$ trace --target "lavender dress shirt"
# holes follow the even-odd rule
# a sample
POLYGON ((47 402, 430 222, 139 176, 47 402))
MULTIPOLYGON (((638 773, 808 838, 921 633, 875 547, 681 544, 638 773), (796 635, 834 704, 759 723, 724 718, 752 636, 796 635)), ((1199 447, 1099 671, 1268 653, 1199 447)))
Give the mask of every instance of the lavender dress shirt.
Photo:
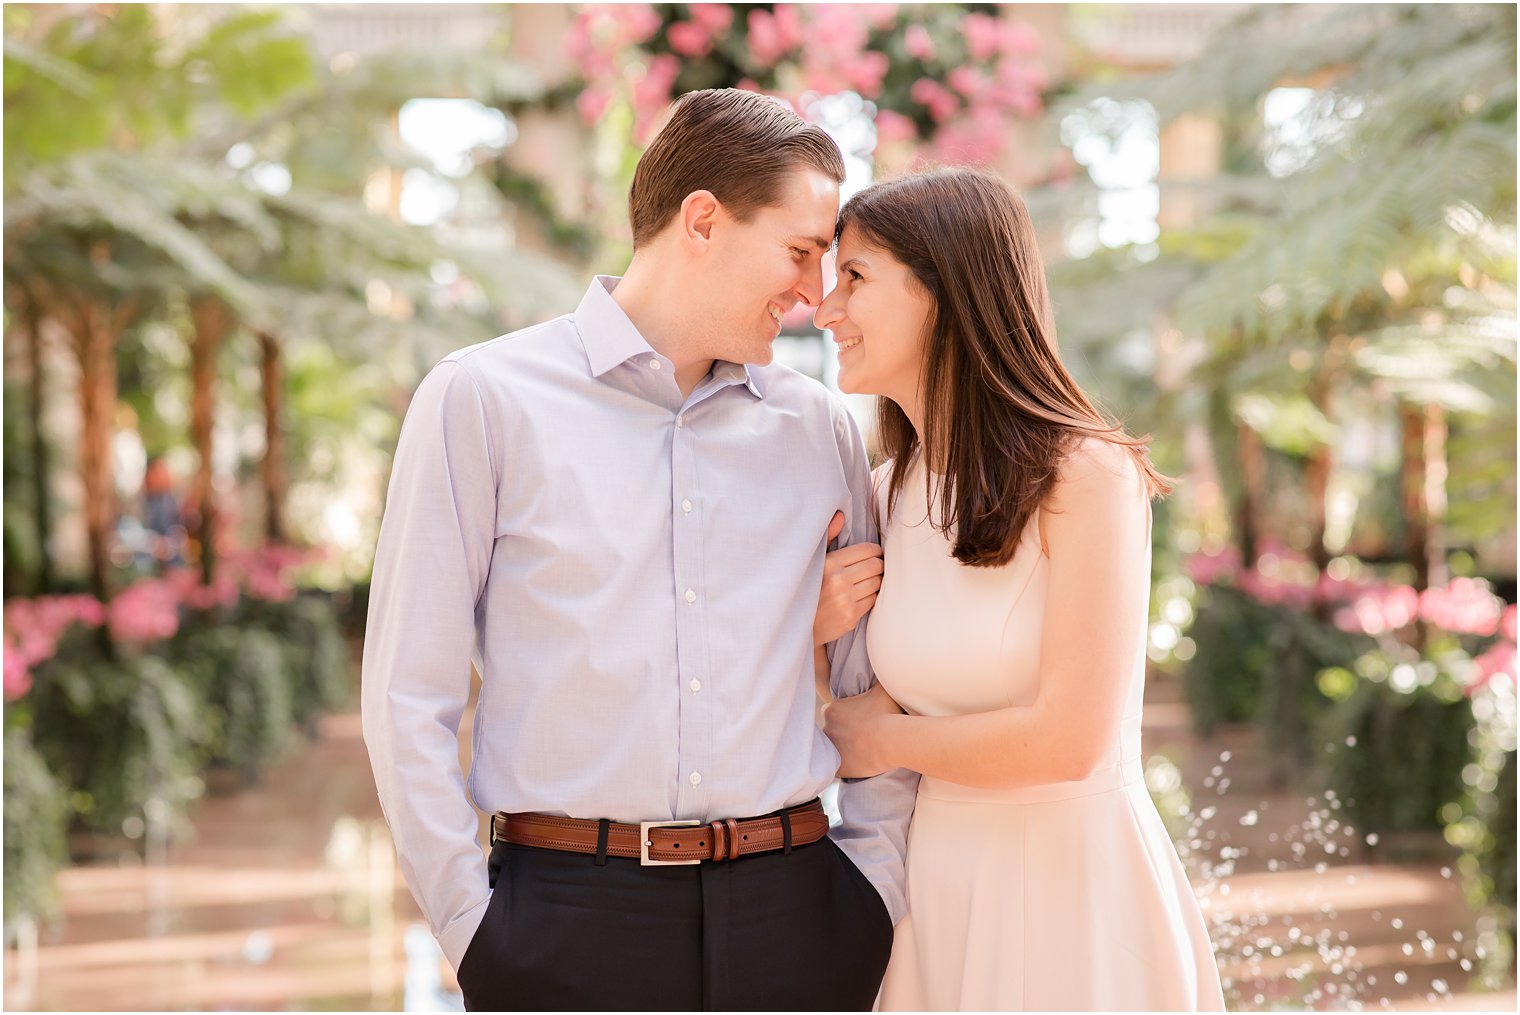
MULTIPOLYGON (((746 366, 722 362, 683 400, 669 359, 653 351, 610 295, 618 280, 598 276, 573 314, 455 352, 425 376, 401 429, 375 561, 362 673, 363 731, 404 876, 447 956, 457 969, 491 896, 474 811, 529 811, 626 821, 745 817, 808 801, 832 783, 839 755, 816 726, 811 632, 825 555, 824 531, 836 508, 847 516, 840 545, 874 537, 868 464, 859 431, 841 403, 816 382, 781 365, 746 366), (456 735, 469 692, 472 661, 482 677, 468 779, 458 764, 456 735)), ((903 860, 918 775, 897 772, 842 785, 834 838, 880 892, 895 923, 905 912, 903 860)), ((833 691, 842 697, 870 686, 863 623, 830 647, 833 691)))

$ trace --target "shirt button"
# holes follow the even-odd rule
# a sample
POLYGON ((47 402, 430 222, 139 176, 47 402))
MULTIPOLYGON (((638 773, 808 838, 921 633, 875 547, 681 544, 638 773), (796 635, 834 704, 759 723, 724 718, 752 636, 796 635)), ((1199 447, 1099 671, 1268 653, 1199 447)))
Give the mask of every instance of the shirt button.
POLYGON ((694 693, 700 692, 702 685, 700 679, 693 678, 689 684, 690 690, 694 693))
POLYGON ((694 787, 700 784, 702 780, 702 775, 698 772, 692 772, 689 777, 689 781, 694 787))
POLYGON ((676 422, 677 428, 684 428, 684 414, 677 416, 676 422))
POLYGON ((650 369, 657 370, 661 369, 661 362, 656 358, 652 358, 649 362, 650 369))
POLYGON ((688 604, 694 603, 697 597, 694 590, 688 589, 685 594, 685 599, 688 604))
POLYGON ((688 499, 683 499, 681 505, 683 512, 689 514, 692 510, 693 506, 691 501, 688 499))

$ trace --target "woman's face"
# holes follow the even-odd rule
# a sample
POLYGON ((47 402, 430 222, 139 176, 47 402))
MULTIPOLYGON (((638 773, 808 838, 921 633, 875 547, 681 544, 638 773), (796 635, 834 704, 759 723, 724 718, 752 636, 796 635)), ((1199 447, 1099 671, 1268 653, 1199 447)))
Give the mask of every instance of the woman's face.
POLYGON ((913 416, 916 411, 927 331, 934 303, 906 266, 882 248, 866 244, 854 225, 846 227, 840 238, 836 258, 836 284, 814 315, 816 326, 831 331, 838 348, 839 371, 838 384, 843 392, 881 395, 891 398, 913 416))

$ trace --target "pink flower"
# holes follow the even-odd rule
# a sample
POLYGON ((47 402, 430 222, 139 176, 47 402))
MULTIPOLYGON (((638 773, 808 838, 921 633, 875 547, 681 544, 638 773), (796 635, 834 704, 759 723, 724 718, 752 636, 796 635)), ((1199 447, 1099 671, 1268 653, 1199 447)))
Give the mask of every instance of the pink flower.
POLYGON ((934 135, 934 147, 937 160, 944 164, 983 165, 992 162, 1001 151, 1001 133, 996 123, 989 125, 984 117, 968 117, 944 125, 934 135))
POLYGON ((712 3, 691 4, 690 11, 693 21, 708 31, 711 35, 716 36, 726 33, 732 27, 733 13, 731 5, 712 3))
POLYGON ((166 575, 165 579, 175 591, 183 605, 192 610, 203 611, 221 607, 231 607, 237 603, 239 596, 237 576, 246 570, 247 553, 236 553, 227 555, 213 585, 202 585, 200 573, 192 568, 175 569, 166 575))
POLYGON ((641 44, 651 39, 663 23, 660 15, 648 4, 614 4, 603 6, 616 31, 615 38, 620 46, 641 44))
POLYGON ((142 643, 164 640, 173 636, 178 631, 180 597, 174 583, 166 579, 150 579, 137 582, 116 596, 108 606, 108 622, 113 639, 123 642, 142 643))
POLYGON ((32 680, 28 665, 13 648, 8 638, 3 645, 3 698, 5 702, 12 702, 24 696, 31 688, 32 680))
POLYGON ((580 62, 582 74, 588 81, 598 81, 604 84, 608 81, 618 79, 619 73, 614 53, 604 50, 594 50, 580 62))
POLYGON ((1499 626, 1500 634, 1506 639, 1512 642, 1516 641, 1517 636, 1516 617, 1516 605, 1508 605, 1502 612, 1499 626))
POLYGON ((818 59, 816 54, 808 54, 803 60, 803 91, 821 94, 832 94, 843 90, 848 86, 837 66, 830 62, 818 59))
POLYGON ((885 54, 874 52, 861 53, 847 72, 850 84, 856 92, 866 98, 874 98, 880 94, 882 85, 890 69, 890 60, 885 54))
POLYGON ((878 143, 889 143, 913 140, 917 135, 917 130, 913 120, 890 109, 881 109, 876 113, 875 120, 878 143))
POLYGON ((247 581, 248 593, 252 598, 275 603, 289 602, 296 597, 295 587, 285 580, 278 571, 261 569, 250 574, 247 581))
POLYGON ((857 15, 874 30, 883 30, 892 26, 897 21, 898 5, 890 3, 870 3, 854 5, 857 15))
POLYGON ((1414 621, 1418 615, 1418 595, 1412 587, 1400 585, 1387 589, 1383 594, 1381 606, 1383 615, 1390 630, 1403 627, 1414 621))
POLYGON ((841 63, 860 53, 866 47, 869 32, 862 16, 862 9, 859 5, 839 4, 821 4, 811 7, 812 21, 811 30, 803 41, 811 52, 830 54, 834 63, 841 63))
POLYGON ((959 105, 957 98, 936 81, 929 78, 920 78, 910 87, 910 96, 917 102, 926 107, 932 119, 939 123, 950 118, 955 112, 959 105))
POLYGON ((999 48, 1001 35, 997 20, 985 14, 973 13, 962 19, 961 28, 966 39, 969 53, 973 61, 982 62, 992 57, 999 48))
POLYGON ((1443 588, 1430 588, 1420 595, 1419 610, 1421 618, 1449 632, 1490 636, 1499 629, 1504 603, 1491 592, 1485 581, 1469 578, 1456 578, 1443 588))
POLYGON ((700 24, 683 22, 671 25, 667 32, 667 40, 672 50, 685 56, 698 57, 706 55, 712 49, 712 40, 710 31, 700 24))
POLYGON ((988 79, 978 68, 967 66, 962 66, 952 69, 947 76, 947 81, 951 87, 969 99, 973 99, 981 95, 986 89, 988 85, 988 79))
POLYGON ((1500 641, 1485 652, 1474 659, 1476 674, 1466 691, 1470 695, 1490 682, 1497 676, 1506 675, 1513 684, 1516 679, 1516 644, 1510 641, 1500 641))
POLYGON ((1419 596, 1411 586, 1385 586, 1365 587, 1351 602, 1348 615, 1339 611, 1336 616, 1336 625, 1347 631, 1360 631, 1369 635, 1376 636, 1400 629, 1413 622, 1419 611, 1419 596))
POLYGON ((1264 574, 1259 570, 1251 570, 1240 575, 1237 581, 1238 586, 1251 597, 1266 605, 1285 606, 1302 609, 1311 605, 1314 590, 1303 585, 1264 574))
POLYGON ((99 627, 104 621, 105 609, 93 596, 77 595, 39 597, 31 600, 13 599, 4 607, 4 626, 8 648, 26 669, 52 658, 57 649, 57 643, 71 625, 80 624, 89 628, 99 627))
POLYGON ((1231 579, 1240 568, 1240 556, 1238 550, 1232 545, 1218 552, 1212 553, 1195 553, 1188 556, 1184 563, 1184 569, 1189 578, 1198 585, 1211 584, 1222 579, 1231 579))
POLYGON ((1041 44, 1039 33, 1032 27, 1026 24, 1006 19, 998 19, 998 48, 1005 53, 1029 55, 1039 51, 1041 44))
POLYGON ((588 126, 597 123, 604 115, 611 102, 612 96, 604 90, 597 88, 589 88, 581 92, 576 101, 577 110, 583 122, 588 126))
POLYGON ((582 12, 575 19, 565 40, 565 53, 574 61, 579 63, 594 49, 592 38, 592 15, 582 12))
POLYGON ((748 43, 751 57, 761 68, 769 68, 802 43, 804 35, 800 19, 793 5, 777 5, 773 12, 752 9, 748 18, 748 43))
POLYGON ((641 137, 645 137, 652 127, 656 118, 670 101, 673 86, 680 69, 679 61, 671 54, 662 54, 651 59, 647 72, 633 85, 632 96, 636 117, 635 131, 641 137))
POLYGON ((905 49, 908 54, 916 59, 927 62, 934 59, 937 51, 934 41, 925 27, 921 25, 915 24, 906 29, 903 39, 905 49))

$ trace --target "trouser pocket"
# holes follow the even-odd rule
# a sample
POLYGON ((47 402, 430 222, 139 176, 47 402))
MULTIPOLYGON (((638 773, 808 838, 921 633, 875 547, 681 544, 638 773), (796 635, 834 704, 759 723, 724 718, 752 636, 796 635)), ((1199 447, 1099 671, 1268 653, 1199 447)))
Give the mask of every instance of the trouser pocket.
POLYGON ((498 842, 493 847, 488 863, 489 884, 492 890, 484 915, 461 960, 456 973, 467 1010, 482 1010, 492 1007, 489 1003, 478 1003, 494 993, 494 985, 500 978, 505 937, 507 929, 510 888, 503 872, 508 847, 506 843, 498 842))

